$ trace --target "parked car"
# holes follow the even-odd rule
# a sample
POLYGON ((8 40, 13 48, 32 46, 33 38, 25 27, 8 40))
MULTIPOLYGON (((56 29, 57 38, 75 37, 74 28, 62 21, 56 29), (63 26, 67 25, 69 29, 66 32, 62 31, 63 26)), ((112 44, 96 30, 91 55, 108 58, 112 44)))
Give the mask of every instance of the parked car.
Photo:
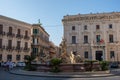
POLYGON ((6 63, 5 61, 2 65, 2 67, 6 67, 6 63))
POLYGON ((119 66, 117 62, 112 62, 114 63, 111 63, 110 67, 113 68, 118 68, 119 66))
POLYGON ((25 62, 18 62, 17 61, 16 66, 21 67, 22 67, 26 66, 25 62))

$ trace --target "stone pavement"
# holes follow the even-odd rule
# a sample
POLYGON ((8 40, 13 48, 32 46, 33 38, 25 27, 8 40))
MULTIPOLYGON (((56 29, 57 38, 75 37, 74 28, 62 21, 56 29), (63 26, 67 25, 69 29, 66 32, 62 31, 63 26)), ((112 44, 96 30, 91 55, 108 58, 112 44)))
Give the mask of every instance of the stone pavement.
POLYGON ((101 71, 97 72, 63 72, 57 73, 47 72, 43 72, 29 71, 25 71, 21 69, 14 69, 10 71, 9 72, 9 73, 18 75, 29 76, 44 77, 50 77, 65 78, 86 78, 101 77, 107 77, 111 76, 120 75, 120 69, 111 69, 110 71, 106 72, 101 71))

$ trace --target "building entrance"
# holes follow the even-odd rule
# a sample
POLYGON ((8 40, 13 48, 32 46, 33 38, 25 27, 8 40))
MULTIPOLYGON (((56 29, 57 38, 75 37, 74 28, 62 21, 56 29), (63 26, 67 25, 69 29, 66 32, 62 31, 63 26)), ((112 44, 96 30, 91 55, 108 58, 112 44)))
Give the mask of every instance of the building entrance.
POLYGON ((102 61, 103 59, 103 51, 96 51, 96 60, 102 61))

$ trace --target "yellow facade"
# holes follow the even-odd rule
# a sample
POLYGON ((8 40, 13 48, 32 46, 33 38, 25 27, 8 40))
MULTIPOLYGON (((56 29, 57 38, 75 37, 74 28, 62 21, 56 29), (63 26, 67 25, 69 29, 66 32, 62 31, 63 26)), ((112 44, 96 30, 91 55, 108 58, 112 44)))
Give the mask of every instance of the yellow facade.
POLYGON ((0 15, 0 30, 1 28, 0 33, 0 61, 2 61, 6 62, 8 60, 12 60, 10 61, 15 62, 24 61, 24 57, 27 55, 30 55, 31 51, 31 32, 32 26, 30 24, 20 21, 10 18, 3 16, 0 15))

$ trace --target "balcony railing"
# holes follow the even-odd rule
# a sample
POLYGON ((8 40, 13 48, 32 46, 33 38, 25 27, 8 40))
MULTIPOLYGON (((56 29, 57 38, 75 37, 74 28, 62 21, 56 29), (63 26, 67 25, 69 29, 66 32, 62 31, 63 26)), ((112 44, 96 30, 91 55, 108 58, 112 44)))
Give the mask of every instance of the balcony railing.
POLYGON ((14 47, 10 46, 8 46, 7 45, 6 50, 14 50, 14 47))
POLYGON ((1 50, 5 49, 5 46, 0 46, 0 50, 1 50))
POLYGON ((37 43, 33 43, 30 45, 35 46, 41 46, 41 44, 37 43))
POLYGON ((30 37, 25 35, 24 38, 24 39, 28 39, 26 40, 30 39, 30 37))
POLYGON ((23 51, 25 52, 29 52, 30 50, 30 48, 26 48, 26 46, 23 51))
POLYGON ((16 34, 16 38, 21 38, 19 39, 23 38, 23 35, 19 34, 16 34))
POLYGON ((33 34, 32 37, 40 37, 40 35, 38 34, 33 34))
POLYGON ((16 36, 15 35, 14 33, 9 32, 8 31, 7 36, 12 37, 16 36))
POLYGON ((3 30, 1 33, 0 31, 0 35, 3 35, 1 36, 5 35, 5 33, 3 30))
POLYGON ((15 51, 21 52, 22 51, 22 47, 17 46, 15 49, 17 50, 15 51))

